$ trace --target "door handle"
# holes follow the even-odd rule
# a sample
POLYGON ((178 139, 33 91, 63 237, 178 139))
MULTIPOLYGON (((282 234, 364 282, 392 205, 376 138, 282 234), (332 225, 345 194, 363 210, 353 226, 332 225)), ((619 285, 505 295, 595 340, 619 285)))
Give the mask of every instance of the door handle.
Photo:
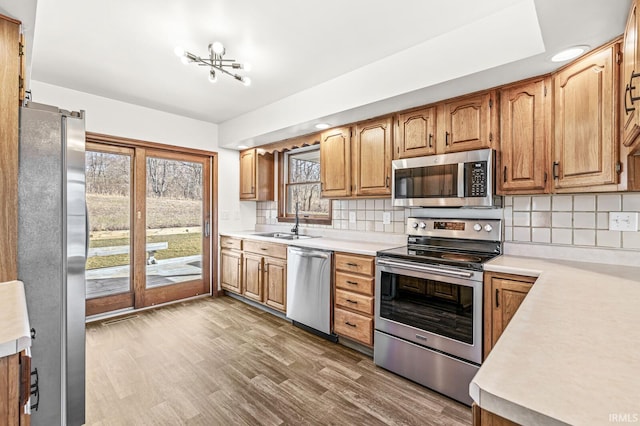
POLYGON ((507 180, 507 166, 504 166, 503 173, 503 182, 506 182, 507 180))
POLYGON ((428 147, 431 148, 432 148, 432 144, 433 134, 430 133, 428 137, 428 147))
POLYGON ((500 307, 499 306, 499 289, 496 289, 495 292, 495 296, 496 308, 500 307))
POLYGON ((449 137, 450 133, 449 132, 445 132, 445 145, 448 146, 449 144, 449 137))
POLYGON ((553 178, 554 180, 559 179, 559 162, 553 162, 553 178))
POLYGON ((206 221, 205 222, 205 230, 204 235, 206 238, 210 236, 210 224, 208 220, 206 221))

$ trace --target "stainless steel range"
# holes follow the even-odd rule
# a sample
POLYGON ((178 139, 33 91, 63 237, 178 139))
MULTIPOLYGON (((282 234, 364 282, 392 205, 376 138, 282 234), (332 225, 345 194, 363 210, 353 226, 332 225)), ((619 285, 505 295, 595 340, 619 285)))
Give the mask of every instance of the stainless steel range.
POLYGON ((477 371, 482 360, 482 307, 483 279, 482 264, 501 253, 501 220, 409 218, 407 222, 408 246, 377 252, 374 362, 380 366, 469 405, 473 402, 469 395, 469 383, 477 371))

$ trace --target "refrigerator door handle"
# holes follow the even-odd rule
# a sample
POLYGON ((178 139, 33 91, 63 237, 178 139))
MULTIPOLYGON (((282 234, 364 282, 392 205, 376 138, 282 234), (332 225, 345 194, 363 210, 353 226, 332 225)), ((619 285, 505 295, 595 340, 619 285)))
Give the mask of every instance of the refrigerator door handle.
POLYGON ((85 205, 85 263, 88 258, 89 243, 90 227, 88 208, 86 202, 85 205))

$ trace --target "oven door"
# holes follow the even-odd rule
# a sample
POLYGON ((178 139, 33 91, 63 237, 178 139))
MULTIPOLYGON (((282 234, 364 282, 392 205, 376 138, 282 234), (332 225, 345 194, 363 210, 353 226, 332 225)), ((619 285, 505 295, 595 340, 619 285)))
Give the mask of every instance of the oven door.
POLYGON ((479 364, 482 359, 482 272, 449 268, 383 257, 378 257, 376 262, 375 303, 375 327, 378 331, 479 364))

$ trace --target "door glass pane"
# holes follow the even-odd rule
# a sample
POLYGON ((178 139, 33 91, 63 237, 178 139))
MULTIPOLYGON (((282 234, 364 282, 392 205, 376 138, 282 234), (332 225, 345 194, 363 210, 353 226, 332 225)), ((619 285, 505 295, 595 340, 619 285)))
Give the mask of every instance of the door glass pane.
POLYGON ((130 291, 131 240, 130 235, 131 213, 131 159, 129 155, 91 151, 87 150, 85 159, 86 185, 86 197, 89 222, 89 247, 86 268, 86 295, 87 299, 118 294, 130 291))
POLYGON ((203 243, 202 239, 203 207, 203 167, 201 163, 174 160, 152 157, 147 157, 146 195, 146 287, 149 288, 202 279, 202 253, 203 243))

